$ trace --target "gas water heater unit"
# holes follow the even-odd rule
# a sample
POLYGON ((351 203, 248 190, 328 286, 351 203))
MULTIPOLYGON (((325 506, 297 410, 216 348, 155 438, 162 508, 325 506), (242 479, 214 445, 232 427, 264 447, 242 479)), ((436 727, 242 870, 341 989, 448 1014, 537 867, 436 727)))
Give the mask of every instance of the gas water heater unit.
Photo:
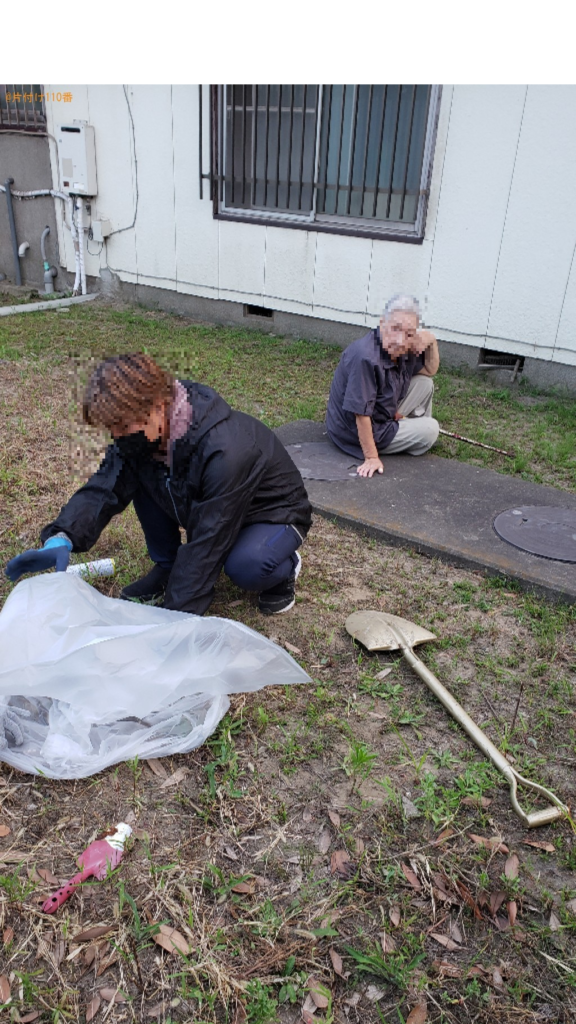
POLYGON ((58 152, 61 185, 64 192, 86 196, 95 196, 97 191, 94 127, 83 122, 75 121, 70 124, 65 124, 58 126, 57 134, 58 152))

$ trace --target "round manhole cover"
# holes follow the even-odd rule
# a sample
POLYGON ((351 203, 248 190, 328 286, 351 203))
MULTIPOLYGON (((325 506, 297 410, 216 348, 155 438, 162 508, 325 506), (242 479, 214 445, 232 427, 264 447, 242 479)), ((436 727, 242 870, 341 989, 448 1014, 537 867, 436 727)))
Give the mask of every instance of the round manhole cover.
POLYGON ((501 539, 520 549, 544 558, 572 563, 576 563, 576 509, 550 506, 517 506, 497 514, 493 524, 495 531, 501 539))
POLYGON ((287 445, 286 449, 304 479, 309 479, 321 481, 342 481, 357 478, 356 468, 362 463, 336 448, 331 442, 304 442, 300 444, 287 445))

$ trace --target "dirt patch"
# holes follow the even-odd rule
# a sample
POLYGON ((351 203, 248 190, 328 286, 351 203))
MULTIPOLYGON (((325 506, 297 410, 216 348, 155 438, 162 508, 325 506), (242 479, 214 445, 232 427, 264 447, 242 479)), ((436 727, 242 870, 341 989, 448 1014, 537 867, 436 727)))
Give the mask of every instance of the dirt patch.
MULTIPOLYGON (((309 685, 235 696, 229 714, 206 746, 152 766, 132 761, 80 782, 58 782, 22 775, 2 765, 0 785, 0 977, 13 1019, 84 1021, 91 1005, 96 1021, 152 1020, 220 1024, 296 1024, 311 989, 323 988, 312 1021, 396 1024, 425 1002, 428 1022, 569 1022, 576 1018, 576 844, 568 821, 528 832, 511 810, 507 787, 396 652, 367 654, 343 628, 347 615, 361 607, 387 610, 429 628, 438 637, 418 653, 523 774, 550 787, 566 802, 572 802, 576 775, 576 609, 549 605, 498 581, 348 532, 317 516, 305 546, 295 609, 272 620, 260 616, 255 599, 221 578, 210 614, 234 618, 300 651, 295 656, 314 680, 309 685), (95 836, 123 819, 135 826, 135 838, 117 874, 74 895, 53 919, 40 914, 37 901, 59 883, 76 872, 75 859, 95 836), (172 954, 156 941, 160 923, 178 930, 189 952, 172 954), (99 924, 111 928, 94 939, 78 940, 78 935, 99 924), (181 768, 188 769, 172 786, 160 787, 181 768)), ((64 347, 82 331, 110 330, 110 311, 87 317, 76 308, 65 321, 52 317, 46 330, 61 354, 30 351, 1 365, 1 562, 38 543, 39 532, 98 463, 102 443, 71 426, 74 368, 64 347)), ((132 508, 108 525, 89 557, 115 557, 119 574, 94 584, 110 597, 151 568, 132 508)), ((113 325, 118 338, 142 330, 143 317, 129 313, 113 325)), ((150 329, 174 331, 178 319, 149 313, 150 329)), ((23 345, 29 327, 9 327, 10 343, 23 345)), ((0 576, 1 602, 12 586, 0 576)))

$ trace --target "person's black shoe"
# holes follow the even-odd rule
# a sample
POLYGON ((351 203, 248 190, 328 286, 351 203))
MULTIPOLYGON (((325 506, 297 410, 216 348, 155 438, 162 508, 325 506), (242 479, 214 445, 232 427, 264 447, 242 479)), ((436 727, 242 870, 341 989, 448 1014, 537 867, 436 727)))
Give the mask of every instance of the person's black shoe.
POLYGON ((294 572, 290 577, 274 587, 259 594, 258 603, 260 612, 266 615, 278 614, 289 611, 295 605, 295 583, 300 571, 302 562, 301 557, 296 551, 298 562, 294 572))
POLYGON ((163 568, 156 563, 147 575, 122 589, 120 596, 121 599, 136 601, 151 601, 160 598, 164 595, 167 585, 171 570, 163 568))

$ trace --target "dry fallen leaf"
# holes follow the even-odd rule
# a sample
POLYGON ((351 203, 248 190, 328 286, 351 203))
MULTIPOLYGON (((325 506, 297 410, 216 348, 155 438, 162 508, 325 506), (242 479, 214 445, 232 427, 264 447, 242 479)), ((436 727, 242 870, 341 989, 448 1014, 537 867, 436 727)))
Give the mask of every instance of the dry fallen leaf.
POLYGON ((88 967, 91 965, 95 958, 98 948, 96 944, 91 944, 85 948, 82 954, 82 961, 85 966, 88 967))
POLYGON ((315 1006, 320 1009, 326 1009, 329 1003, 329 999, 327 993, 328 989, 326 985, 316 978, 311 978, 308 982, 308 989, 315 1006))
POLYGON ((158 1003, 148 1009, 147 1014, 148 1017, 156 1017, 161 1015, 164 1011, 164 1003, 158 1003))
POLYGON ((506 877, 511 880, 517 878, 520 862, 518 856, 513 854, 507 858, 505 865, 504 872, 506 877))
POLYGON ((448 839, 455 834, 453 829, 448 827, 442 831, 433 843, 433 845, 440 845, 448 839))
POLYGON ((460 894, 475 916, 478 920, 482 920, 482 914, 470 891, 463 882, 458 880, 456 884, 460 894))
POLYGON ((576 898, 574 898, 566 903, 565 905, 565 909, 569 910, 571 913, 576 914, 576 898))
POLYGON ((28 860, 33 854, 24 852, 12 850, 13 851, 4 851, 0 852, 0 863, 19 863, 28 860))
POLYGON ((447 936, 436 932, 432 932, 431 937, 436 941, 441 944, 450 951, 456 950, 459 945, 447 936))
POLYGON ((341 823, 340 815, 335 811, 329 809, 327 813, 331 821, 335 828, 339 828, 341 823))
POLYGON ((252 895, 255 890, 255 884, 254 880, 249 882, 240 882, 232 887, 231 891, 236 893, 243 894, 252 895))
POLYGON ((13 927, 9 926, 4 929, 3 934, 3 945, 7 945, 14 940, 14 932, 13 927))
POLYGON ((493 917, 494 917, 500 908, 506 897, 506 893, 502 891, 498 891, 491 894, 489 901, 490 910, 493 917))
POLYGON ((64 958, 66 950, 66 942, 61 939, 56 941, 51 954, 51 958, 53 961, 56 967, 58 967, 64 958))
POLYGON ((461 944, 463 941, 463 937, 461 932, 457 924, 453 919, 449 919, 448 926, 450 937, 456 942, 461 944))
POLYGON ((400 911, 398 906, 392 906, 389 911, 389 915, 391 923, 397 928, 400 924, 401 918, 400 911))
POLYGON ((382 950, 384 954, 391 953, 395 952, 396 948, 396 943, 393 938, 385 933, 381 933, 380 938, 382 950))
POLYGON ((341 977, 344 977, 343 970, 343 962, 341 957, 334 948, 330 948, 329 952, 333 967, 335 973, 341 977))
POLYGON ((318 848, 321 854, 326 854, 331 844, 332 839, 330 832, 325 828, 320 834, 318 842, 318 848))
POLYGON ((104 935, 115 927, 114 925, 99 925, 88 929, 72 937, 70 941, 75 942, 82 942, 98 938, 104 935))
POLYGON ((308 823, 313 820, 312 819, 312 814, 310 810, 306 808, 303 813, 303 821, 307 823, 308 823))
POLYGON ((441 976, 446 976, 454 978, 460 978, 462 975, 462 970, 457 966, 446 961, 436 961, 438 960, 432 962, 432 966, 441 976))
POLYGON ((517 915, 517 905, 516 901, 512 900, 508 902, 508 916, 511 927, 513 927, 515 923, 517 915))
POLYGON ((374 678, 380 680, 386 678, 392 671, 392 667, 388 667, 376 674, 374 678))
POLYGON ((343 1000, 343 1004, 353 1007, 357 1006, 361 998, 361 994, 358 992, 353 992, 350 997, 343 1000))
POLYGON ((331 861, 331 874, 337 874, 341 879, 348 880, 355 874, 355 866, 350 860, 348 853, 344 850, 337 850, 332 854, 331 861))
POLYGON ((383 998, 385 994, 385 990, 373 984, 368 985, 364 994, 369 1001, 374 1003, 379 1001, 383 998))
POLYGON ((499 969, 495 967, 492 973, 492 978, 493 984, 496 989, 504 989, 504 984, 502 975, 499 969))
POLYGON ((555 931, 559 930, 562 926, 561 927, 561 922, 559 918, 553 910, 550 915, 549 923, 549 927, 551 931, 555 931))
POLYGON ((43 868, 38 868, 37 873, 41 879, 45 881, 51 885, 58 886, 60 885, 60 881, 49 869, 43 868))
POLYGON ((86 1020, 87 1024, 92 1021, 95 1015, 97 1014, 102 1002, 101 997, 96 993, 88 1005, 86 1011, 86 1020))
POLYGON ((485 809, 491 804, 492 800, 488 798, 484 797, 466 797, 462 799, 461 803, 465 805, 479 807, 477 808, 485 809))
POLYGON ((163 782, 160 787, 161 790, 178 784, 183 781, 185 777, 189 774, 189 769, 185 767, 181 767, 163 782))
POLYGON ((229 846, 224 846, 223 851, 224 856, 233 861, 238 861, 238 856, 233 849, 229 846))
POLYGON ((406 1024, 425 1024, 427 1017, 427 1006, 426 1002, 421 1002, 414 1007, 410 1012, 406 1020, 406 1024))
POLYGON ((489 838, 477 835, 472 833, 468 833, 469 838, 476 843, 482 845, 491 850, 502 853, 509 853, 508 847, 503 843, 501 841, 499 837, 493 837, 489 838))
POLYGON ((406 879, 411 884, 413 888, 419 890, 422 888, 421 884, 416 875, 405 863, 401 863, 401 868, 406 879))
POLYGON ((2 1003, 8 1003, 11 997, 11 991, 9 981, 6 975, 2 974, 0 977, 0 999, 2 1003))
POLYGON ((159 932, 152 936, 155 942, 170 953, 179 952, 187 956, 190 951, 189 945, 183 935, 174 928, 167 925, 161 924, 159 932))
POLYGON ((19 1018, 20 1024, 31 1024, 35 1021, 40 1017, 40 1011, 32 1011, 19 1018))
POLYGON ((96 977, 98 978, 102 975, 114 964, 118 961, 118 956, 116 953, 112 953, 112 954, 101 962, 96 972, 96 977))
POLYGON ((4 837, 10 834, 11 830, 10 827, 4 824, 0 824, 0 837, 4 837))
POLYGON ((364 851, 365 847, 364 841, 360 837, 356 837, 355 842, 355 851, 357 856, 361 856, 364 851))
POLYGON ((126 997, 122 992, 114 988, 103 988, 98 991, 101 998, 109 1002, 113 1001, 116 1003, 126 1002, 126 997))
POLYGON ((284 647, 290 652, 297 655, 301 655, 302 653, 300 649, 287 641, 284 641, 284 647))
POLYGON ((554 853, 556 849, 552 843, 544 841, 534 841, 524 840, 522 844, 550 853, 554 853))
POLYGON ((164 779, 168 777, 168 773, 165 767, 159 759, 147 759, 146 763, 152 771, 156 776, 164 779))
POLYGON ((495 915, 494 922, 499 931, 504 931, 508 930, 510 926, 508 918, 504 918, 499 915, 495 915))

